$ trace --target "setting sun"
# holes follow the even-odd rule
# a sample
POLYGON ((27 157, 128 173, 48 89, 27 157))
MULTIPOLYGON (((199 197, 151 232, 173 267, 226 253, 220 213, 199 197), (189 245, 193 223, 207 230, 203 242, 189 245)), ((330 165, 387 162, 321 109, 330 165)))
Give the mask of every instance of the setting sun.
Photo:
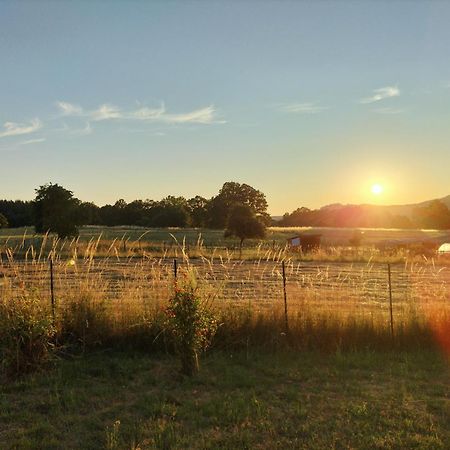
POLYGON ((373 184, 371 188, 371 192, 375 195, 380 195, 383 191, 383 187, 379 184, 373 184))

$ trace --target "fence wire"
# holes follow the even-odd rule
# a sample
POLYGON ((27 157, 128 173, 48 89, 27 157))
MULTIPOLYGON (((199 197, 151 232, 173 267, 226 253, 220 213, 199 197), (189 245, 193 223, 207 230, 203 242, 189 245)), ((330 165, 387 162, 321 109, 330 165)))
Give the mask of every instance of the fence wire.
MULTIPOLYGON (((113 309, 115 302, 125 300, 146 305, 154 305, 165 302, 172 295, 175 281, 174 261, 166 259, 106 259, 56 260, 53 264, 54 294, 57 307, 62 308, 71 299, 84 295, 94 295, 113 309)), ((287 295, 290 309, 307 304, 332 312, 339 307, 365 312, 389 308, 389 289, 387 264, 371 263, 333 263, 301 262, 286 260, 286 279, 287 295)), ((177 282, 182 284, 184 279, 195 278, 200 290, 219 305, 249 305, 266 308, 281 305, 283 301, 283 279, 281 262, 259 260, 251 261, 196 259, 194 260, 177 260, 177 282)), ((412 306, 431 304, 442 309, 450 307, 450 267, 427 264, 396 264, 391 266, 392 298, 396 314, 412 306)), ((0 264, 0 295, 4 298, 34 294, 50 302, 50 261, 22 261, 2 260, 0 264)))

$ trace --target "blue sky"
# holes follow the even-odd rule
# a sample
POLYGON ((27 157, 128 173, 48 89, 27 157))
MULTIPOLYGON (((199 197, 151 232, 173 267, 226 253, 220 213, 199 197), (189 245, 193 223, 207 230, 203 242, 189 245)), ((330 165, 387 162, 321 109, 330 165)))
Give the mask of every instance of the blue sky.
POLYGON ((302 205, 316 207, 333 202, 352 203, 368 202, 391 203, 414 202, 450 194, 450 3, 442 2, 148 2, 112 1, 12 2, 0 1, 0 134, 0 197, 30 199, 36 187, 51 180, 73 190, 79 198, 102 204, 121 198, 161 198, 169 194, 212 197, 225 181, 244 181, 265 192, 271 213, 280 214, 302 205), (384 193, 376 198, 369 191, 373 182, 384 185, 384 193))

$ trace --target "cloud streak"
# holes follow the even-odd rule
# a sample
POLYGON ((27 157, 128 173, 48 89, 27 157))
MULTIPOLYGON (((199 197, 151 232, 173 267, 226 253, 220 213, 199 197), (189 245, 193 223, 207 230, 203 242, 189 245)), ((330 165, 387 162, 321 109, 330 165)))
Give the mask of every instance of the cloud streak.
POLYGON ((400 91, 398 87, 394 86, 389 86, 375 89, 372 96, 361 99, 360 103, 364 104, 368 104, 378 102, 385 99, 396 97, 400 96, 400 91))
POLYGON ((38 143, 47 141, 46 140, 46 138, 35 138, 37 139, 32 139, 21 142, 20 145, 28 145, 38 143))
POLYGON ((57 101, 59 102, 56 102, 57 107, 59 108, 62 114, 63 115, 67 116, 76 115, 82 115, 83 111, 81 107, 67 102, 61 101, 57 101))
POLYGON ((305 103, 295 103, 278 105, 277 108, 280 112, 288 113, 301 114, 317 114, 330 108, 318 105, 316 103, 308 102, 305 103))
POLYGON ((378 114, 401 114, 406 111, 405 110, 400 108, 393 108, 385 107, 387 108, 381 108, 375 109, 372 111, 378 114))
POLYGON ((38 118, 34 118, 29 124, 25 124, 12 122, 8 122, 4 123, 3 127, 3 131, 0 131, 0 139, 5 137, 23 135, 32 133, 42 128, 42 123, 38 118))
POLYGON ((87 111, 80 107, 60 100, 57 104, 63 116, 73 116, 84 117, 90 120, 97 121, 116 120, 120 119, 125 120, 131 120, 172 124, 205 124, 226 123, 226 121, 222 120, 217 117, 217 111, 213 104, 211 105, 184 113, 169 113, 166 109, 164 103, 158 108, 141 107, 135 110, 125 111, 115 105, 109 104, 103 104, 93 111, 87 111))

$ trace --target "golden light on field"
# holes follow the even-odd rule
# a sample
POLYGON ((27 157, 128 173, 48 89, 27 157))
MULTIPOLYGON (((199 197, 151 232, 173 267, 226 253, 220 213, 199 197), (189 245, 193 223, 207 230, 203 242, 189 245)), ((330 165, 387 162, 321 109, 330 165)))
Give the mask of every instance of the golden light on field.
POLYGON ((371 190, 372 194, 377 195, 378 195, 382 194, 383 190, 383 186, 382 186, 379 184, 374 184, 371 186, 371 190))

